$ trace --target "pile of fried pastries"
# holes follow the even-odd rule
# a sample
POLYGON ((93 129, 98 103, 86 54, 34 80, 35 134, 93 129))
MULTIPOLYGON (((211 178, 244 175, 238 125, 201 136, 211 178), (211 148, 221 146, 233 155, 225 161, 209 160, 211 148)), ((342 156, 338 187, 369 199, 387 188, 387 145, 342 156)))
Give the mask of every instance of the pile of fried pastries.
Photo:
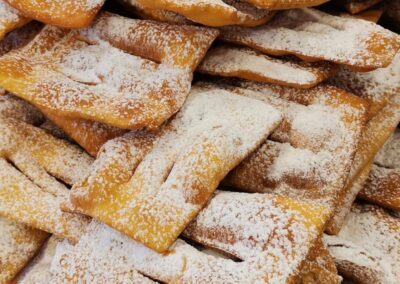
POLYGON ((400 86, 400 1, 393 0, 0 0, 0 284, 70 284, 187 283, 199 284, 242 283, 333 284, 337 283, 398 284, 400 279, 400 86))

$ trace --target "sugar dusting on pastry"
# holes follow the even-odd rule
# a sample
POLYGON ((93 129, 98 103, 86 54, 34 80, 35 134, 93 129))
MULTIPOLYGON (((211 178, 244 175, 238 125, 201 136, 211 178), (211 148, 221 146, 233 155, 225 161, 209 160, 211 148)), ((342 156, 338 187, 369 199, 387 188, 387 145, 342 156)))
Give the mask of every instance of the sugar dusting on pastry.
POLYGON ((366 205, 354 204, 350 213, 338 236, 329 236, 325 235, 324 240, 337 265, 344 271, 350 275, 363 273, 367 275, 371 275, 372 279, 364 279, 370 281, 378 281, 382 283, 395 283, 400 276, 400 238, 399 233, 400 227, 400 223, 398 219, 390 215, 383 209, 373 205, 366 205))
POLYGON ((304 88, 308 88, 317 84, 326 79, 335 72, 335 68, 327 62, 319 63, 309 63, 288 59, 278 59, 267 56, 248 48, 241 48, 234 46, 221 46, 210 50, 198 69, 199 72, 222 76, 229 76, 252 79, 259 81, 274 83, 281 85, 292 86, 304 88), (262 78, 254 78, 254 75, 262 78), (247 75, 248 72, 252 75, 247 75))
POLYGON ((0 273, 0 282, 6 283, 12 280, 17 273, 32 259, 43 243, 48 236, 48 234, 39 230, 31 228, 26 226, 4 218, 5 217, 0 217, 0 262, 2 266, 0 273))
POLYGON ((117 181, 115 185, 99 192, 96 188, 103 188, 95 176, 89 175, 83 186, 89 188, 83 191, 78 184, 74 187, 72 194, 80 212, 90 215, 139 240, 156 249, 165 250, 179 234, 210 197, 222 178, 250 152, 256 148, 277 125, 280 120, 280 114, 272 107, 258 101, 233 94, 217 88, 209 91, 192 93, 180 111, 167 127, 150 152, 133 169, 129 180, 117 181), (119 204, 118 208, 106 211, 97 209, 112 205, 109 200, 119 204), (85 192, 96 197, 87 199, 78 192, 85 192), (82 201, 86 205, 81 207, 78 204, 82 201), (74 195, 77 190, 78 195, 74 195))
POLYGON ((218 192, 209 205, 205 207, 196 220, 188 227, 186 235, 201 243, 224 250, 241 258, 244 262, 236 262, 230 259, 204 253, 181 240, 177 240, 167 253, 159 254, 147 248, 141 244, 95 221, 90 224, 86 233, 75 248, 64 244, 60 246, 53 261, 52 270, 56 278, 61 279, 65 277, 88 277, 92 275, 101 279, 114 279, 118 274, 133 273, 132 268, 151 278, 167 282, 178 280, 188 283, 196 283, 207 280, 213 282, 217 281, 249 283, 267 278, 271 281, 282 282, 292 275, 296 274, 299 266, 318 234, 320 223, 318 218, 312 219, 319 215, 317 208, 310 206, 309 210, 310 214, 307 218, 298 210, 294 202, 294 208, 279 202, 279 198, 267 195, 225 192, 218 192), (107 270, 111 263, 116 267, 112 272, 107 270), (229 239, 213 239, 213 235, 229 239), (234 233, 231 239, 229 232, 234 233))
POLYGON ((362 69, 385 67, 390 63, 400 47, 400 42, 396 34, 373 23, 362 20, 332 16, 314 9, 305 8, 283 11, 276 15, 271 22, 255 28, 227 27, 222 28, 221 38, 227 41, 249 46, 271 54, 292 54, 312 59, 325 60, 348 65, 362 69))

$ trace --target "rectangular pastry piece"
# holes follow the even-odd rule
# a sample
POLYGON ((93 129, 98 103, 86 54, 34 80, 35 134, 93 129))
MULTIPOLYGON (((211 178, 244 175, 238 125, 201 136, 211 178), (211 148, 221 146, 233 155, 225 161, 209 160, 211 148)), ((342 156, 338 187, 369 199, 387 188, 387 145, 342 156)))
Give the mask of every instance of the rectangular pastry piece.
POLYGON ((193 91, 180 111, 174 118, 157 136, 139 132, 128 133, 124 138, 109 142, 103 148, 90 173, 83 181, 72 188, 71 199, 76 211, 93 217, 160 252, 166 251, 187 225, 207 202, 225 175, 261 144, 281 120, 280 114, 276 109, 265 103, 233 94, 227 91, 216 88, 206 91, 193 91), (121 159, 128 157, 129 161, 125 163, 121 159))
POLYGON ((70 279, 76 281, 90 277, 99 277, 110 281, 116 277, 136 271, 144 275, 163 282, 194 283, 252 283, 268 281, 279 283, 292 283, 297 279, 301 266, 323 229, 323 224, 319 218, 322 208, 317 206, 267 194, 253 194, 218 191, 207 206, 202 210, 194 222, 189 225, 184 234, 185 236, 211 248, 215 248, 241 260, 230 257, 223 257, 211 249, 204 251, 180 239, 164 254, 158 253, 96 221, 92 221, 86 233, 75 247, 61 246, 53 261, 53 272, 57 283, 70 279))
POLYGON ((105 123, 122 128, 157 128, 179 110, 189 93, 193 71, 196 67, 217 35, 217 31, 205 28, 190 26, 176 26, 148 21, 130 19, 104 12, 98 17, 93 25, 86 29, 69 31, 53 27, 47 25, 27 46, 8 53, 0 59, 0 86, 40 108, 55 115, 71 118, 88 119, 105 123))
POLYGON ((400 41, 398 35, 373 23, 357 19, 334 16, 309 8, 280 11, 269 23, 254 28, 238 27, 222 27, 220 38, 225 41, 243 45, 253 48, 267 54, 279 56, 288 54, 295 55, 306 61, 314 61, 323 60, 345 65, 353 70, 362 71, 368 71, 388 66, 400 48, 400 41))

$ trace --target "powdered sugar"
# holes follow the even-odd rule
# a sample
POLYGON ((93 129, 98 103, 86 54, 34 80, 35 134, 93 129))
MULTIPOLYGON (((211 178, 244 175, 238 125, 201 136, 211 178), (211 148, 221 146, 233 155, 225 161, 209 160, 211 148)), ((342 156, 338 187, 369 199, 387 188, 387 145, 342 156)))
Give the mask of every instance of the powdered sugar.
POLYGON ((396 95, 400 90, 400 52, 394 58, 391 64, 385 68, 380 68, 370 72, 356 72, 349 70, 349 68, 342 66, 338 74, 329 81, 337 86, 355 94, 371 102, 371 115, 373 115, 388 103, 392 96, 396 95))
POLYGON ((399 234, 400 224, 398 219, 391 216, 381 208, 371 205, 359 205, 355 204, 338 236, 325 236, 325 240, 331 253, 340 269, 351 275, 357 272, 362 278, 359 280, 365 282, 396 283, 400 275, 399 257, 400 255, 400 241, 399 234), (346 262, 352 265, 347 267, 346 262), (370 274, 372 279, 367 277, 370 274))
POLYGON ((167 253, 159 254, 94 220, 75 248, 65 244, 60 245, 53 261, 52 270, 57 279, 73 278, 77 281, 93 275, 99 279, 113 279, 119 274, 124 275, 134 269, 147 276, 164 282, 179 281, 186 283, 197 283, 205 281, 213 283, 219 282, 252 283, 267 279, 271 282, 284 282, 297 273, 300 264, 307 254, 322 228, 318 216, 318 208, 310 206, 307 214, 295 201, 285 200, 268 195, 225 192, 218 192, 211 202, 200 214, 197 220, 189 226, 186 234, 197 241, 217 248, 240 257, 244 262, 236 262, 216 254, 206 254, 178 239, 167 253), (214 234, 219 231, 223 234, 214 234))
POLYGON ((311 59, 321 59, 347 65, 360 69, 368 69, 388 66, 399 49, 400 45, 397 35, 373 23, 356 19, 336 17, 313 9, 297 9, 281 12, 268 24, 254 28, 229 27, 222 29, 221 38, 224 40, 241 44, 252 47, 266 53, 279 55, 292 54, 311 59))
MULTIPOLYGON (((271 107, 258 101, 238 96, 223 90, 215 89, 191 94, 182 109, 167 127, 152 149, 142 160, 137 160, 136 168, 131 169, 132 178, 122 181, 116 180, 112 186, 103 187, 103 176, 96 177, 96 171, 87 179, 90 183, 82 185, 88 190, 82 190, 79 185, 75 186, 72 193, 72 202, 77 205, 79 211, 101 220, 130 236, 159 251, 164 251, 177 237, 187 224, 206 202, 222 178, 250 152, 261 143, 280 121, 280 114, 271 107), (75 191, 94 195, 89 199, 81 194, 75 195, 75 191), (113 209, 114 204, 118 204, 118 208, 113 209), (109 209, 104 211, 106 205, 109 209)), ((131 143, 136 144, 134 139, 131 143)))
POLYGON ((396 131, 386 142, 375 157, 375 163, 383 167, 392 168, 400 168, 400 163, 399 159, 400 155, 400 130, 396 130, 396 131))
POLYGON ((255 25, 264 23, 270 19, 274 14, 274 12, 268 10, 260 9, 250 4, 236 0, 184 0, 186 1, 171 0, 161 1, 135 0, 133 4, 137 6, 139 3, 145 10, 149 9, 166 10, 180 14, 191 20, 205 25, 214 26, 235 25, 239 24, 246 25, 255 25))
POLYGON ((251 79, 257 81, 274 83, 282 85, 299 87, 304 88, 309 88, 321 82, 334 73, 335 69, 333 66, 327 63, 306 63, 294 60, 286 59, 275 59, 247 48, 241 48, 233 46, 220 46, 210 50, 197 71, 204 73, 222 76, 230 76, 251 79))
POLYGON ((34 229, 28 227, 6 219, 0 216, 0 262, 2 267, 0 271, 0 282, 7 283, 13 279, 35 254, 47 237, 47 233, 34 229))

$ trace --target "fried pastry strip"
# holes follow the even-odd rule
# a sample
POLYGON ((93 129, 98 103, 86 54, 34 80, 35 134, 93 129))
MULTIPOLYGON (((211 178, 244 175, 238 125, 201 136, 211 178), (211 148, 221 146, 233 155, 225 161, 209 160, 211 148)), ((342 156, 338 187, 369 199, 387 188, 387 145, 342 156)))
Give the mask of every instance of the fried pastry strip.
POLYGON ((0 41, 4 38, 6 34, 17 28, 21 27, 30 21, 28 18, 26 18, 20 14, 17 10, 10 6, 6 1, 2 0, 0 2, 0 41))
POLYGON ((271 192, 277 194, 320 204, 330 212, 326 216, 332 216, 337 205, 337 200, 343 190, 346 180, 366 117, 366 106, 363 100, 338 89, 325 86, 321 86, 307 90, 299 90, 261 84, 245 83, 240 85, 248 90, 257 91, 259 99, 270 99, 273 94, 287 99, 287 105, 293 104, 293 100, 307 105, 281 109, 290 119, 284 117, 284 121, 269 138, 278 142, 268 140, 256 151, 229 174, 223 183, 244 191, 255 192, 271 192), (330 122, 316 125, 318 121, 330 122), (297 108, 304 111, 292 112, 297 108))
POLYGON ((94 121, 88 121, 90 120, 62 117, 45 110, 42 107, 41 110, 49 120, 59 127, 71 138, 75 141, 92 156, 95 158, 100 149, 107 141, 115 138, 121 136, 128 131, 123 129, 118 128, 105 124, 94 121))
POLYGON ((369 72, 356 72, 352 71, 347 67, 341 66, 337 75, 331 78, 329 82, 341 88, 365 99, 370 102, 370 106, 369 117, 373 117, 375 115, 385 106, 389 103, 392 97, 400 92, 400 52, 394 58, 392 62, 388 67, 379 69, 369 72))
POLYGON ((346 278, 358 283, 395 283, 400 276, 400 220, 390 215, 383 209, 377 206, 371 205, 354 204, 343 227, 337 236, 331 236, 325 235, 324 240, 338 268, 340 274, 346 278))
POLYGON ((50 1, 30 0, 6 0, 11 6, 20 11, 21 14, 29 18, 34 19, 47 24, 68 28, 81 28, 90 25, 90 24, 104 3, 104 0, 54 0, 50 1))
POLYGON ((302 268, 300 276, 300 281, 297 283, 306 284, 322 283, 331 284, 337 284, 341 283, 341 278, 338 273, 335 263, 329 252, 320 238, 310 251, 310 252, 302 268))
POLYGON ((9 283, 34 256, 48 237, 49 234, 39 230, 31 228, 7 219, 0 217, 0 283, 9 283))
POLYGON ((197 70, 202 73, 227 77, 235 77, 262 82, 278 84, 279 85, 303 88, 309 88, 318 84, 332 76, 336 73, 337 69, 334 65, 326 62, 314 63, 308 63, 290 59, 276 59, 263 54, 248 48, 239 47, 226 45, 222 45, 214 48, 209 51, 197 70))
POLYGON ((50 189, 44 190, 35 184, 4 159, 0 157, 0 164, 1 168, 0 175, 0 215, 41 230, 53 233, 60 237, 67 238, 73 242, 77 242, 88 223, 88 219, 77 214, 65 213, 61 211, 60 205, 65 196, 59 187, 60 195, 55 195, 50 191, 57 189, 53 187, 50 189))
POLYGON ((195 221, 185 231, 186 236, 239 257, 244 262, 239 262, 204 253, 181 240, 177 240, 169 252, 160 254, 121 234, 97 222, 93 221, 77 246, 66 251, 61 248, 53 263, 57 280, 62 282, 66 279, 79 279, 95 272, 98 277, 109 277, 113 274, 108 272, 111 265, 116 266, 116 271, 128 271, 134 269, 147 276, 164 282, 195 283, 254 283, 258 281, 267 281, 281 283, 291 283, 296 277, 299 267, 323 228, 320 218, 321 208, 309 204, 299 203, 293 200, 265 194, 253 194, 225 192, 220 191, 201 212, 195 221), (98 247, 98 242, 104 245, 98 247))
POLYGON ((369 202, 379 205, 383 207, 395 210, 400 211, 400 164, 399 160, 400 154, 400 132, 397 130, 388 140, 376 156, 372 170, 367 180, 365 187, 359 192, 358 197, 369 202))
POLYGON ((73 214, 60 212, 60 204, 68 199, 69 193, 66 186, 57 179, 71 185, 82 179, 90 167, 92 160, 89 156, 79 149, 63 140, 57 139, 46 133, 45 131, 15 119, 2 117, 0 121, 0 147, 1 161, 0 182, 1 190, 0 214, 14 220, 55 234, 62 237, 66 237, 76 242, 87 223, 87 218, 73 214))
POLYGON ((48 240, 43 246, 39 252, 36 256, 22 271, 18 276, 15 283, 22 284, 41 284, 50 283, 51 279, 50 266, 53 258, 55 254, 56 247, 61 240, 54 236, 51 236, 48 240))
POLYGON ((280 122, 280 114, 272 107, 259 101, 241 97, 220 89, 214 89, 209 91, 192 93, 181 110, 164 131, 148 154, 154 139, 145 135, 128 134, 122 141, 110 142, 109 147, 105 146, 94 166, 92 171, 82 183, 75 185, 71 193, 71 200, 77 211, 92 216, 160 252, 165 251, 176 239, 190 221, 194 218, 210 197, 224 176, 262 142, 280 122), (120 164, 121 158, 131 156, 128 165, 120 164), (119 158, 114 160, 116 153, 119 158))
POLYGON ((347 189, 338 201, 339 206, 336 209, 333 217, 328 224, 327 231, 330 234, 337 234, 339 231, 343 223, 346 216, 350 210, 352 202, 354 201, 359 191, 363 187, 354 187, 351 191, 351 186, 368 164, 372 163, 374 157, 395 130, 400 120, 400 96, 394 96, 391 102, 369 121, 364 131, 357 150, 352 167, 349 174, 346 184, 347 189))
POLYGON ((156 9, 146 7, 141 4, 136 0, 118 0, 123 6, 131 12, 135 14, 140 18, 145 19, 156 20, 161 22, 165 22, 175 24, 189 24, 194 23, 183 16, 174 12, 166 10, 156 9))
POLYGON ((278 56, 282 55, 293 54, 307 61, 324 60, 346 65, 353 70, 364 71, 369 71, 379 68, 386 67, 390 64, 400 47, 400 41, 397 35, 373 23, 357 19, 333 16, 314 9, 297 9, 280 12, 269 23, 254 28, 236 27, 230 27, 222 28, 220 38, 223 40, 251 47, 264 53, 278 56))
POLYGON ((345 8, 348 12, 352 14, 356 14, 368 9, 369 8, 377 4, 383 0, 345 0, 343 4, 345 8))
POLYGON ((145 11, 149 11, 159 19, 160 14, 165 14, 164 10, 176 13, 182 15, 192 21, 206 25, 216 27, 230 25, 256 26, 267 22, 276 12, 258 8, 250 4, 236 0, 195 0, 191 1, 171 0, 127 0, 134 6, 142 6, 145 11))
POLYGON ((247 2, 264 9, 277 10, 281 10, 299 8, 315 6, 317 6, 326 2, 330 0, 289 0, 291 1, 283 0, 244 0, 244 2, 247 2))
POLYGON ((175 113, 180 108, 187 96, 190 88, 192 73, 217 35, 216 30, 190 26, 175 26, 147 21, 130 19, 106 13, 101 15, 91 27, 83 30, 69 31, 47 26, 27 46, 7 54, 0 59, 0 85, 9 91, 39 107, 64 117, 86 119, 102 122, 121 128, 157 128, 175 113))

